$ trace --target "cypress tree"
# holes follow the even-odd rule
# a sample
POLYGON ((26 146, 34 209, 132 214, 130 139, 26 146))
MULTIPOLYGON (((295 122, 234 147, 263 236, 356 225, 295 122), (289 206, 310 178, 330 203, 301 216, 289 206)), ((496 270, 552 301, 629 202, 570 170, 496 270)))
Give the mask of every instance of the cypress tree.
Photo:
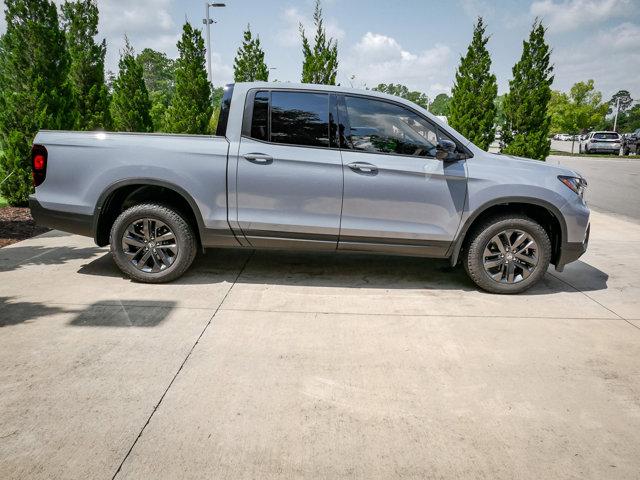
POLYGON ((97 44, 94 39, 98 32, 98 9, 96 0, 82 0, 75 2, 65 2, 62 8, 66 34, 67 45, 71 61, 69 73, 69 80, 74 111, 74 128, 78 130, 84 130, 105 129, 109 127, 109 96, 105 82, 104 65, 106 50, 106 42, 103 38, 101 43, 97 44))
POLYGON ((510 90, 504 100, 504 114, 503 141, 506 145, 503 151, 509 154, 527 157, 534 159, 543 160, 548 156, 550 149, 549 135, 551 120, 547 107, 551 98, 551 85, 553 81, 553 67, 550 63, 550 55, 551 51, 544 38, 545 30, 540 21, 536 20, 533 25, 528 41, 523 41, 523 50, 521 58, 513 67, 513 79, 509 82, 510 90))
POLYGON ((300 24, 300 31, 302 39, 303 55, 302 83, 306 83, 335 85, 338 64, 337 55, 337 40, 331 38, 327 39, 325 29, 323 25, 322 10, 320 6, 320 0, 316 0, 314 15, 314 24, 316 28, 316 32, 313 47, 307 38, 302 24, 300 24))
POLYGON ((113 94, 111 104, 111 113, 113 126, 116 131, 133 132, 151 132, 153 127, 150 114, 151 104, 144 80, 142 66, 137 60, 129 40, 125 36, 125 47, 121 54, 119 62, 119 72, 113 86, 113 94))
POLYGON ((234 81, 236 82, 268 81, 269 72, 267 66, 264 61, 265 54, 261 47, 259 37, 253 38, 250 28, 248 24, 244 34, 244 40, 242 46, 238 49, 234 64, 234 81))
POLYGON ((6 32, 0 40, 0 181, 10 175, 0 188, 3 196, 13 205, 25 204, 32 189, 30 158, 30 149, 35 133, 40 129, 62 129, 70 127, 69 89, 66 81, 69 63, 64 34, 60 27, 55 2, 46 0, 5 0, 6 32))
POLYGON ((448 121, 451 126, 482 149, 487 150, 495 137, 495 125, 496 107, 494 102, 497 95, 497 88, 496 77, 490 72, 491 62, 490 55, 486 48, 488 38, 485 34, 485 26, 482 17, 478 17, 474 30, 473 37, 466 54, 461 60, 456 74, 449 111, 448 121))
POLYGON ((168 132, 194 134, 205 134, 208 130, 208 126, 213 110, 211 86, 208 80, 205 65, 205 47, 201 32, 193 28, 190 23, 186 22, 183 27, 183 33, 181 39, 178 43, 179 56, 175 65, 175 88, 173 96, 165 117, 165 127, 168 132))

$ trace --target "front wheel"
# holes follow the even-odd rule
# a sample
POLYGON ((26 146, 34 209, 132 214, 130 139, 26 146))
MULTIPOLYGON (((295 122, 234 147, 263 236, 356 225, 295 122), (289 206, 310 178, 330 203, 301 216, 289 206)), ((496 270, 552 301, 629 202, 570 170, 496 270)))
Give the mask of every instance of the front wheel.
POLYGON ((523 215, 508 215, 489 219, 472 232, 466 253, 463 258, 463 264, 470 278, 482 289, 492 293, 512 294, 522 292, 537 283, 544 275, 549 265, 551 256, 551 244, 548 234, 540 224, 523 215))
POLYGON ((124 274, 137 281, 147 283, 163 283, 177 279, 189 268, 196 254, 197 244, 192 228, 181 214, 169 207, 158 204, 142 204, 130 208, 121 213, 113 224, 110 236, 111 252, 115 262, 124 274))

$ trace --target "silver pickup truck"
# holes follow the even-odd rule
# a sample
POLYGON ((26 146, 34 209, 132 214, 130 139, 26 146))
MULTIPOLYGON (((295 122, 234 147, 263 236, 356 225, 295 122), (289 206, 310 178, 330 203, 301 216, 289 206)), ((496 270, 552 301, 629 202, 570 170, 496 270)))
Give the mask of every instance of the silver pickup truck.
POLYGON ((32 163, 36 193, 29 199, 32 213, 38 224, 94 238, 99 247, 110 244, 114 260, 124 273, 138 282, 166 282, 178 278, 188 269, 199 249, 227 247, 396 254, 449 259, 453 267, 461 260, 471 279, 481 288, 495 293, 518 293, 542 278, 551 262, 559 270, 585 252, 589 235, 589 211, 582 197, 587 182, 575 172, 536 161, 484 152, 424 109, 406 100, 375 92, 309 84, 241 83, 226 86, 216 136, 40 131, 34 140, 32 163))

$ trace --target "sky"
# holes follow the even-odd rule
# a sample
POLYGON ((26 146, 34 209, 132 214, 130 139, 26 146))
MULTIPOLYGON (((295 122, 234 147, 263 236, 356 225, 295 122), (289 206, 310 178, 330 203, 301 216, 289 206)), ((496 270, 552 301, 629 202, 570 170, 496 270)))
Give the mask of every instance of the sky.
MULTIPOLYGON (((490 36, 488 47, 492 57, 492 71, 497 75, 500 94, 507 91, 513 65, 521 56, 523 40, 528 36, 532 22, 539 16, 547 28, 547 39, 553 50, 552 61, 555 67, 554 90, 568 91, 574 82, 592 79, 606 99, 620 89, 629 90, 633 98, 640 98, 640 0, 354 0, 322 0, 327 33, 339 41, 338 83, 358 88, 373 87, 380 83, 400 83, 433 96, 442 92, 450 92, 461 55, 465 53, 472 34, 473 24, 478 15, 484 16, 490 36)), ((299 82, 302 60, 299 23, 313 36, 312 19, 314 0, 224 0, 227 7, 211 9, 216 23, 212 25, 213 81, 217 85, 232 82, 234 56, 242 41, 243 31, 249 23, 253 32, 259 36, 265 51, 271 80, 299 82)), ((177 56, 176 44, 185 19, 201 27, 205 9, 203 0, 98 0, 101 17, 99 39, 107 38, 107 68, 115 72, 125 33, 137 51, 147 47, 166 52, 171 57, 177 56)), ((6 29, 3 17, 0 21, 0 33, 6 29)))

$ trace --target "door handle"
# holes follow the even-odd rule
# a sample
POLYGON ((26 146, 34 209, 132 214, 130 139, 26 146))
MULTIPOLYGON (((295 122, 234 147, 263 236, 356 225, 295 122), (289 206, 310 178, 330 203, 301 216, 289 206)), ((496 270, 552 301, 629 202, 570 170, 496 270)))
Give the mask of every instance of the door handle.
POLYGON ((354 171, 369 174, 374 174, 378 172, 378 168, 374 165, 369 163, 363 162, 354 162, 347 165, 347 166, 354 171))
POLYGON ((249 161, 253 163, 260 164, 268 164, 273 162, 273 158, 269 155, 260 153, 249 153, 244 155, 244 158, 249 161))

